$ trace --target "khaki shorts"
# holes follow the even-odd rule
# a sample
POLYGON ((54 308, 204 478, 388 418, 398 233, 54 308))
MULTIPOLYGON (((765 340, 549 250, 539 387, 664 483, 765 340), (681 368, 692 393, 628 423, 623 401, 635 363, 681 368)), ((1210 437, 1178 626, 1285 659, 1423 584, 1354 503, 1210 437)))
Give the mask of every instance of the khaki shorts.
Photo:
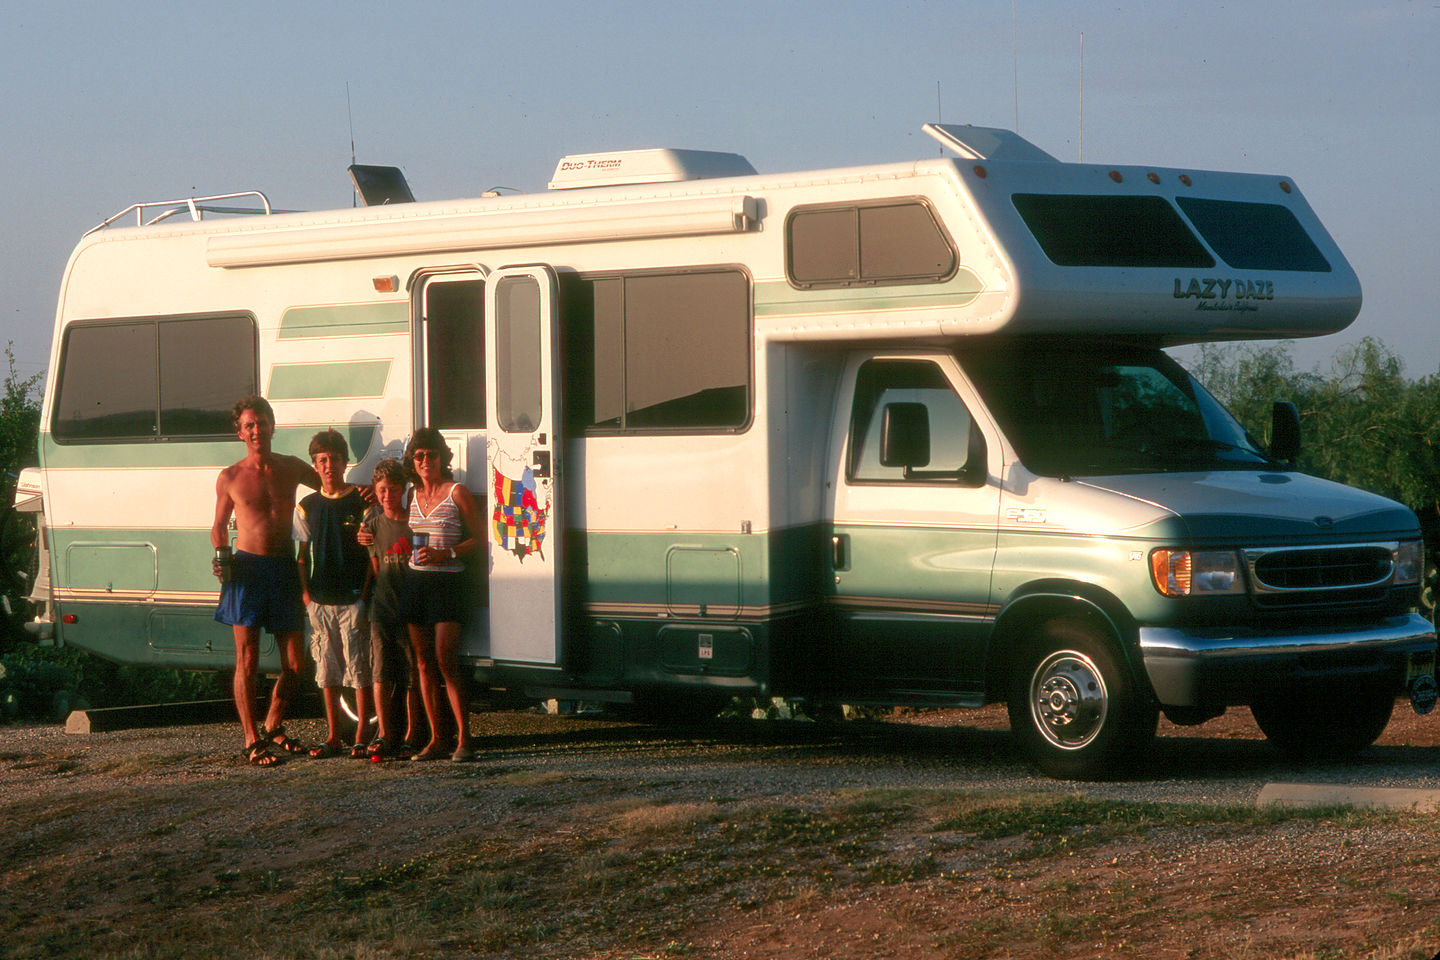
POLYGON ((412 686, 414 673, 413 652, 407 626, 397 622, 383 622, 378 618, 372 618, 370 625, 371 659, 372 673, 376 683, 405 688, 412 686))
POLYGON ((363 602, 357 601, 349 605, 309 604, 308 611, 311 628, 310 653, 316 665, 316 683, 321 688, 344 687, 357 688, 371 686, 370 638, 363 602))

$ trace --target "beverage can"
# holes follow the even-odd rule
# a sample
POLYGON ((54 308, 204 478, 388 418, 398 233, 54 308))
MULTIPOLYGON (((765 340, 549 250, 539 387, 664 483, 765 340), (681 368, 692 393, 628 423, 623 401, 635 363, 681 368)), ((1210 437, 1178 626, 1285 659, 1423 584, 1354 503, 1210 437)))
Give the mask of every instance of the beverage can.
POLYGON ((215 548, 214 560, 219 571, 221 583, 225 583, 230 581, 232 573, 232 548, 228 545, 223 545, 215 548))

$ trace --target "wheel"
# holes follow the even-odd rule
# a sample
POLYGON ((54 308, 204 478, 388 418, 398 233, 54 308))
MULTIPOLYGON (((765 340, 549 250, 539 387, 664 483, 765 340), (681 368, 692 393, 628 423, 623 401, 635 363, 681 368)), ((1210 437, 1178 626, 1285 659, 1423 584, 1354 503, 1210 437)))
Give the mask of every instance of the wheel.
POLYGON ((1118 773, 1145 753, 1144 748, 1157 732, 1158 707, 1134 679, 1112 644, 1102 634, 1080 619, 1062 618, 1044 623, 1020 660, 1008 701, 1011 729, 1029 759, 1049 776, 1066 779, 1098 779, 1118 773))
MULTIPOLYGON (((353 722, 358 723, 360 718, 354 702, 354 692, 348 688, 343 688, 340 697, 340 704, 342 712, 353 722)), ((378 720, 376 713, 373 709, 367 720, 367 724, 373 726, 378 720)))
POLYGON ((1395 703, 1395 695, 1380 689, 1350 689, 1334 686, 1298 690, 1283 698, 1275 696, 1253 704, 1250 709, 1258 726, 1278 749, 1291 758, 1310 761, 1346 759, 1362 751, 1378 738, 1389 722, 1395 703))

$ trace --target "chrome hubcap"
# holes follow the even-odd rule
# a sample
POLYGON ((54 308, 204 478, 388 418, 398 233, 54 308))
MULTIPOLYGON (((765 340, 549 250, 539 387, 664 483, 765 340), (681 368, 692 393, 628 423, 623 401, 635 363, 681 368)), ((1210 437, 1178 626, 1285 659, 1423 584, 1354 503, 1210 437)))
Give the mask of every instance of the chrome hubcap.
POLYGON ((1070 750, 1082 748, 1091 742, 1103 728, 1108 706, 1108 697, 1102 673, 1091 659, 1082 653, 1067 650, 1054 652, 1039 665, 1032 676, 1030 688, 1031 715, 1036 727, 1049 742, 1059 748, 1070 750))

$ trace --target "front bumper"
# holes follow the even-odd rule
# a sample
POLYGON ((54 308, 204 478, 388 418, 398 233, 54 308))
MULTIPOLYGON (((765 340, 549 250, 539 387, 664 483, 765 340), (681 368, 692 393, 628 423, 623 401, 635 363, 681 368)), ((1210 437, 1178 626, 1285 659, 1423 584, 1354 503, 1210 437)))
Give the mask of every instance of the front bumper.
POLYGON ((1139 642, 1145 669, 1159 702, 1166 707, 1223 706, 1252 703, 1259 696, 1285 689, 1288 684, 1329 681, 1365 683, 1392 688, 1397 695, 1407 691, 1414 678, 1427 670, 1433 676, 1437 643, 1434 625, 1416 613, 1361 626, 1312 633, 1140 627, 1139 642))

